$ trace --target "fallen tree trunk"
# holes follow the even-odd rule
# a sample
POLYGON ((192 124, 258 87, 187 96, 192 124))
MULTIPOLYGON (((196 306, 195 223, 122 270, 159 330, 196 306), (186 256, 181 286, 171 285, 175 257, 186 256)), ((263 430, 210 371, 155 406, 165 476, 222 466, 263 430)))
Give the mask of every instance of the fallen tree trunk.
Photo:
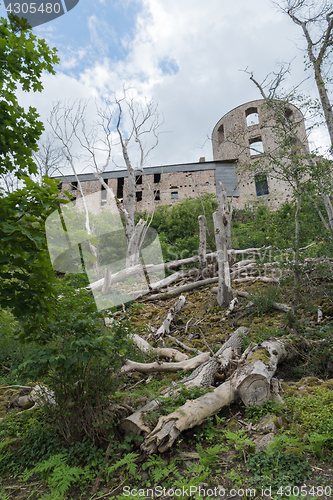
POLYGON ((174 289, 167 291, 169 292, 153 295, 152 295, 144 299, 144 301, 161 300, 163 300, 174 297, 184 292, 192 290, 200 287, 218 282, 218 277, 214 278, 210 278, 192 283, 187 284, 174 289))
POLYGON ((128 373, 133 371, 137 371, 141 373, 173 372, 176 372, 182 370, 186 371, 195 369, 198 366, 205 362, 209 359, 210 355, 209 353, 203 353, 193 358, 185 360, 180 362, 170 363, 160 363, 156 362, 152 363, 144 363, 134 362, 130 360, 125 360, 125 363, 121 369, 121 373, 128 373))
POLYGON ((276 370, 278 363, 293 359, 298 356, 298 352, 293 342, 288 339, 282 339, 263 342, 260 347, 256 346, 249 354, 244 365, 238 368, 231 377, 212 392, 194 400, 188 401, 182 406, 167 416, 160 418, 155 428, 146 438, 141 447, 146 453, 164 452, 172 445, 181 432, 204 422, 206 418, 217 413, 224 407, 241 398, 246 405, 261 404, 270 397, 270 382, 276 370))
POLYGON ((227 406, 234 402, 237 398, 237 391, 231 386, 230 382, 225 382, 213 391, 206 394, 197 399, 188 401, 174 412, 167 416, 161 417, 156 427, 146 438, 144 442, 141 446, 142 450, 150 454, 157 452, 155 451, 163 452, 170 448, 181 432, 185 430, 201 424, 210 416, 219 412, 223 406, 227 406))
POLYGON ((187 355, 182 353, 176 349, 170 348, 155 348, 151 346, 148 342, 136 334, 134 334, 131 338, 140 350, 145 353, 167 358, 172 359, 178 362, 184 361, 188 359, 187 355))

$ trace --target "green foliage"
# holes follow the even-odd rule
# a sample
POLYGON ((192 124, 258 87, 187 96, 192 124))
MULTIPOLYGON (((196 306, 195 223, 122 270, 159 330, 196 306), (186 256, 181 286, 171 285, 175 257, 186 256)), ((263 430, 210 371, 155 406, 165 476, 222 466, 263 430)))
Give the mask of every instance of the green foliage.
POLYGON ((333 438, 333 422, 332 418, 333 410, 333 391, 326 388, 316 387, 314 389, 314 394, 304 395, 300 398, 294 396, 286 398, 286 401, 288 408, 292 413, 292 417, 294 421, 300 424, 308 431, 313 432, 317 432, 324 435, 329 435, 333 438))
POLYGON ((287 431, 275 437, 273 442, 268 447, 266 451, 267 454, 273 454, 277 450, 280 452, 285 452, 299 456, 304 452, 306 448, 303 444, 298 438, 291 435, 289 431, 287 431))
POLYGON ((20 336, 29 341, 38 338, 38 327, 44 324, 55 303, 55 274, 48 255, 44 230, 44 223, 49 214, 58 207, 60 200, 56 182, 45 178, 42 186, 25 177, 25 187, 14 192, 5 197, 0 198, 0 304, 1 308, 8 308, 22 324, 24 329, 20 336))
POLYGON ((313 454, 320 460, 331 457, 331 451, 333 448, 333 435, 331 434, 327 435, 321 434, 317 432, 313 432, 308 435, 309 447, 313 454))
POLYGON ((254 451, 254 446, 253 442, 249 439, 247 435, 242 429, 234 432, 228 429, 224 431, 224 435, 228 443, 232 445, 236 449, 238 458, 243 458, 245 454, 254 451))
POLYGON ((24 469, 33 467, 36 463, 47 458, 53 454, 58 453, 61 448, 57 434, 56 429, 50 426, 44 410, 40 408, 31 412, 15 413, 8 414, 0 423, 0 438, 3 444, 0 451, 0 476, 9 473, 15 476, 23 472, 24 469))
POLYGON ((221 441, 224 435, 220 428, 221 423, 224 423, 225 417, 219 418, 216 414, 215 417, 208 417, 204 423, 200 426, 195 426, 191 432, 191 436, 188 440, 193 443, 200 441, 204 441, 208 443, 213 443, 217 441, 221 441))
POLYGON ((255 405, 246 408, 246 412, 248 417, 254 422, 258 421, 261 418, 266 415, 272 414, 278 416, 282 416, 285 411, 285 405, 279 402, 274 401, 270 400, 266 400, 261 406, 255 405))
POLYGON ((40 327, 38 340, 47 343, 43 347, 34 351, 18 368, 18 373, 22 373, 27 377, 33 378, 46 377, 48 387, 54 391, 55 399, 59 406, 55 408, 51 405, 47 405, 50 418, 54 419, 61 435, 70 443, 81 441, 84 436, 88 436, 94 441, 99 442, 112 433, 115 422, 110 414, 106 413, 110 404, 109 397, 117 388, 120 382, 119 370, 122 365, 121 357, 125 354, 133 358, 135 350, 129 336, 131 332, 127 322, 114 323, 111 328, 106 328, 101 318, 101 313, 97 311, 93 298, 86 290, 76 290, 64 282, 55 288, 58 299, 52 312, 45 323, 40 327))
POLYGON ((275 451, 273 454, 268 454, 260 452, 257 452, 247 460, 248 469, 253 473, 253 478, 251 478, 251 482, 254 486, 267 487, 271 486, 273 491, 282 486, 295 485, 300 484, 309 477, 311 473, 311 469, 307 461, 296 455, 275 451))
MULTIPOLYGON (((199 243, 199 233, 198 216, 205 213, 207 221, 207 251, 215 251, 215 243, 212 216, 213 212, 217 210, 217 203, 216 196, 211 194, 206 194, 197 198, 183 200, 172 206, 161 206, 156 209, 151 225, 157 232, 160 239, 164 261, 169 261, 189 257, 197 254, 199 243)), ((138 220, 143 214, 137 214, 138 220)))
MULTIPOLYGON (((295 214, 296 208, 294 203, 290 202, 286 202, 276 210, 272 210, 264 205, 260 205, 256 208, 247 210, 235 210, 233 214, 232 233, 233 247, 238 248, 260 247, 272 245, 278 249, 286 249, 294 247, 295 228, 295 214)), ((302 203, 299 216, 300 222, 300 247, 304 247, 316 241, 316 245, 310 248, 302 254, 305 257, 317 257, 321 255, 331 255, 333 249, 328 236, 324 230, 322 223, 311 201, 305 198, 302 203)), ((284 262, 291 258, 287 251, 285 255, 277 254, 273 260, 277 260, 276 257, 284 262)), ((325 208, 321 199, 316 198, 316 202, 324 215, 325 213, 325 208)), ((277 252, 272 248, 272 255, 277 252)))
POLYGON ((220 455, 227 450, 226 449, 223 445, 219 444, 215 445, 214 447, 203 449, 203 447, 199 444, 197 444, 197 450, 200 456, 200 462, 205 470, 209 469, 210 465, 218 460, 219 455, 220 455))
POLYGON ((106 468, 106 474, 109 480, 110 479, 111 479, 114 475, 117 470, 124 467, 132 476, 134 476, 137 468, 135 461, 139 455, 135 453, 127 453, 123 458, 119 460, 114 464, 106 468))
MULTIPOLYGON (((159 455, 153 455, 148 458, 148 460, 143 464, 142 469, 144 470, 148 470, 150 476, 153 484, 159 483, 162 481, 166 482, 166 479, 172 477, 173 475, 180 476, 177 472, 176 459, 171 460, 170 464, 168 466, 159 455)), ((171 485, 171 481, 167 481, 168 486, 171 485)), ((147 485, 150 486, 150 483, 147 485)))
POLYGON ((52 490, 52 496, 60 499, 63 498, 66 492, 71 485, 79 481, 82 475, 85 475, 86 471, 79 467, 71 467, 66 463, 67 459, 66 454, 59 454, 55 455, 52 455, 49 459, 37 464, 34 468, 29 471, 27 471, 19 478, 24 481, 25 481, 35 474, 40 474, 43 480, 47 480, 47 484, 52 490))
POLYGON ((38 115, 35 108, 29 107, 28 113, 19 104, 16 96, 18 84, 25 91, 42 91, 43 87, 41 81, 42 74, 44 70, 54 74, 53 66, 59 62, 55 48, 50 49, 43 39, 37 39, 28 25, 23 25, 17 16, 11 16, 9 21, 3 18, 0 19, 1 66, 0 71, 0 113, 2 118, 0 125, 0 174, 11 172, 20 177, 25 174, 31 174, 36 172, 36 167, 32 159, 32 152, 37 150, 37 142, 44 128, 42 123, 38 119, 38 115))
POLYGON ((273 303, 278 302, 279 296, 279 289, 275 286, 270 286, 266 288, 261 288, 257 291, 253 293, 250 293, 249 298, 253 303, 256 308, 258 317, 262 316, 266 313, 273 312, 273 303))

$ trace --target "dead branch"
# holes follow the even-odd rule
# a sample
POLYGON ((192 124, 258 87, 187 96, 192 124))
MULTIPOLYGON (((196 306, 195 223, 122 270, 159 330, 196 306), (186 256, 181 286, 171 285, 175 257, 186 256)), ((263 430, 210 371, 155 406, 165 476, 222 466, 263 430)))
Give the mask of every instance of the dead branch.
POLYGON ((133 341, 142 352, 160 357, 165 357, 169 358, 178 362, 184 361, 188 359, 187 355, 182 353, 175 349, 169 348, 156 348, 152 347, 149 343, 138 335, 134 334, 132 337, 133 341))
POLYGON ((137 371, 141 373, 147 373, 170 372, 176 372, 182 370, 186 371, 194 369, 209 359, 210 355, 209 353, 203 353, 193 358, 184 361, 172 363, 161 363, 157 362, 151 363, 142 363, 134 362, 129 360, 125 360, 125 364, 121 369, 121 373, 128 373, 133 371, 137 371))
POLYGON ((167 316, 160 328, 159 328, 155 334, 151 335, 154 338, 155 342, 159 341, 162 339, 165 334, 169 334, 170 330, 170 326, 173 321, 184 305, 185 303, 185 298, 182 294, 178 299, 176 303, 170 308, 167 316))

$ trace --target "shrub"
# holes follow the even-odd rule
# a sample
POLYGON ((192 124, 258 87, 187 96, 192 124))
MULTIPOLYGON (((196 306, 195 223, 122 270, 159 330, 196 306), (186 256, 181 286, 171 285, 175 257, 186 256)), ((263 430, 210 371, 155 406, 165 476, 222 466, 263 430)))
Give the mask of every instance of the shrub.
POLYGON ((44 377, 48 386, 54 393, 57 406, 46 405, 49 416, 56 424, 59 432, 68 444, 80 441, 87 435, 95 444, 107 441, 114 428, 114 422, 110 413, 110 394, 114 393, 121 380, 119 371, 122 364, 121 357, 130 350, 134 351, 133 343, 128 336, 130 329, 126 323, 114 323, 112 328, 105 328, 101 317, 101 313, 97 311, 93 298, 86 290, 76 290, 63 283, 58 290, 58 299, 54 313, 40 333, 40 339, 46 343, 45 347, 36 350, 20 365, 19 370, 34 379, 44 377))
POLYGON ((254 293, 250 294, 250 299, 254 304, 256 308, 259 318, 265 314, 273 311, 273 303, 278 301, 279 295, 279 289, 274 286, 270 286, 266 288, 262 288, 258 291, 254 293))

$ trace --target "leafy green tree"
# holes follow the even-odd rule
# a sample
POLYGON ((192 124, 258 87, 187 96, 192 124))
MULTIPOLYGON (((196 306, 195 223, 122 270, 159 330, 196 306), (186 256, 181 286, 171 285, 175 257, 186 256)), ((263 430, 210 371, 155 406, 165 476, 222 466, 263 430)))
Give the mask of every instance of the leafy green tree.
POLYGON ((207 224, 207 251, 214 251, 215 247, 214 230, 212 216, 213 212, 217 210, 217 200, 215 195, 210 194, 206 194, 202 196, 194 199, 187 199, 180 201, 177 205, 171 206, 166 205, 158 207, 155 212, 151 225, 159 234, 163 255, 165 262, 189 257, 197 254, 199 243, 199 230, 198 215, 206 214, 207 224))
POLYGON ((60 200, 56 182, 46 178, 41 186, 27 177, 23 179, 26 185, 21 189, 15 191, 0 199, 0 307, 9 308, 13 313, 25 326, 23 336, 27 339, 38 336, 38 330, 37 325, 44 324, 55 303, 55 296, 54 285, 56 281, 55 273, 52 267, 47 248, 44 227, 45 221, 49 214, 58 208, 60 200))
POLYGON ((43 87, 41 81, 41 76, 44 70, 54 74, 53 66, 59 62, 55 48, 50 49, 44 39, 38 39, 32 32, 31 28, 24 19, 20 20, 17 16, 10 16, 9 21, 4 18, 0 18, 0 145, 0 175, 14 172, 19 177, 24 175, 36 173, 37 169, 32 157, 33 152, 37 150, 37 142, 44 128, 42 122, 38 120, 37 110, 30 106, 27 112, 18 102, 17 91, 19 85, 25 91, 41 91, 43 87))

